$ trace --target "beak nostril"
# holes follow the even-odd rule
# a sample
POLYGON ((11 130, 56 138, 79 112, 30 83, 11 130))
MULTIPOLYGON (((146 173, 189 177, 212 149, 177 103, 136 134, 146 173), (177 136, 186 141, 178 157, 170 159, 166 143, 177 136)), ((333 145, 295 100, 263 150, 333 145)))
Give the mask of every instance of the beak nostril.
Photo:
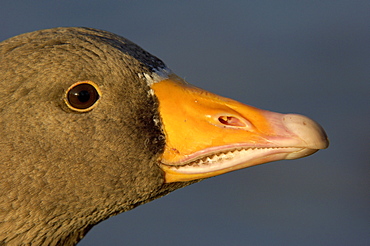
POLYGON ((246 124, 244 122, 237 118, 232 116, 219 116, 218 118, 219 122, 225 125, 239 127, 246 127, 246 124))

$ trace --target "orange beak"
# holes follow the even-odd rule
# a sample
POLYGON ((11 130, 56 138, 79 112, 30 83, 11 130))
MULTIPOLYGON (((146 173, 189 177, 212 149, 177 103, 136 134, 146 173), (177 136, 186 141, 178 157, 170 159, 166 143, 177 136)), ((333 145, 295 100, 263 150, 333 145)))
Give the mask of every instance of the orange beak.
POLYGON ((164 152, 159 161, 162 169, 165 173, 165 182, 179 182, 207 178, 243 168, 268 162, 286 159, 294 159, 304 157, 328 147, 328 139, 323 129, 314 121, 304 116, 292 114, 280 114, 255 108, 230 99, 224 98, 192 86, 188 84, 172 73, 169 78, 153 84, 152 88, 159 101, 159 109, 166 138, 166 144, 164 152))

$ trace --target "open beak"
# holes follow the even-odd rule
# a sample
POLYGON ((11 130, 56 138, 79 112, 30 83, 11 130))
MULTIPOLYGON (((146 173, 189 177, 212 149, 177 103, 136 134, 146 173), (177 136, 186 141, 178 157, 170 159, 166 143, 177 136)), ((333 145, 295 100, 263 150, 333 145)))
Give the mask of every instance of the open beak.
POLYGON ((296 159, 310 155, 321 149, 327 148, 329 143, 326 135, 322 127, 312 120, 304 116, 293 114, 281 114, 255 108, 208 92, 188 84, 172 73, 169 78, 156 83, 151 86, 159 101, 159 109, 166 139, 166 144, 164 152, 159 161, 162 169, 165 173, 165 183, 187 181, 211 177, 232 171, 268 162, 286 159, 296 159))

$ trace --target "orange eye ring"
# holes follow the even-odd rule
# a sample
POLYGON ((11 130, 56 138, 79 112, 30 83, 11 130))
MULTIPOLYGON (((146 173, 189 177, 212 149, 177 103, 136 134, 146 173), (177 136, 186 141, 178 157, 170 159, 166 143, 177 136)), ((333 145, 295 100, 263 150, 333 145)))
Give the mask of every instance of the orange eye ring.
POLYGON ((67 106, 74 111, 79 112, 87 112, 95 108, 101 96, 101 92, 98 86, 94 82, 90 81, 79 81, 70 86, 66 91, 64 98, 64 100, 67 106))

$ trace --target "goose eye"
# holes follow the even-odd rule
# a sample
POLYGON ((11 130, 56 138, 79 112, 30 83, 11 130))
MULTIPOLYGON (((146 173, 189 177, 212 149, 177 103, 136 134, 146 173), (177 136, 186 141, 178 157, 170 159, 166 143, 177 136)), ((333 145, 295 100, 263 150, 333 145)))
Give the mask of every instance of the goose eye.
POLYGON ((90 110, 95 106, 98 101, 100 97, 100 92, 97 85, 94 83, 90 81, 84 81, 82 82, 78 82, 74 84, 67 90, 65 98, 65 103, 66 101, 67 106, 73 110, 80 112, 85 112, 90 110))

